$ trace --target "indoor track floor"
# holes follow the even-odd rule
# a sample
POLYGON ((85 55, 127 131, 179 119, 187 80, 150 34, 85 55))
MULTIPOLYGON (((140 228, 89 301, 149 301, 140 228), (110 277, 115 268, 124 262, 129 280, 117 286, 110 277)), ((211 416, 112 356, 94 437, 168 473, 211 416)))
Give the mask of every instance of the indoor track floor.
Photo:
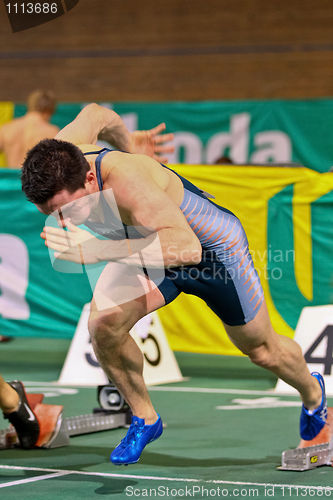
MULTIPOLYGON (((298 423, 300 404, 297 397, 274 395, 275 378, 251 364, 247 358, 178 353, 177 358, 185 378, 184 382, 151 388, 151 395, 154 405, 167 425, 161 438, 147 446, 139 463, 128 467, 112 465, 109 460, 110 452, 125 434, 124 428, 70 438, 70 446, 48 450, 24 450, 18 449, 0 450, 0 499, 7 500, 99 499, 104 495, 114 499, 139 498, 248 498, 328 498, 333 495, 333 468, 323 467, 305 472, 285 472, 277 469, 281 462, 281 451, 298 445, 298 423)), ((46 394, 45 403, 64 404, 64 416, 71 416, 89 412, 97 405, 95 388, 58 387, 51 383, 58 378, 69 344, 67 340, 17 339, 7 344, 0 344, 0 371, 7 381, 16 378, 24 381, 28 392, 42 392, 46 394)), ((0 429, 7 427, 7 422, 0 415, 0 429)))

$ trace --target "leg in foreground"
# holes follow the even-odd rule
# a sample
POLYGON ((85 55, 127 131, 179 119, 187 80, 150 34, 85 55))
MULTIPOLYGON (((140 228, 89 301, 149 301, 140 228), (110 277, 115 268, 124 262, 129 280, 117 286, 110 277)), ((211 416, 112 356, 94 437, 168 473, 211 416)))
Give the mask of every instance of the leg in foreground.
POLYGON ((98 311, 93 301, 89 324, 89 328, 95 352, 104 370, 108 376, 116 385, 131 408, 133 415, 131 425, 126 436, 111 454, 111 461, 116 465, 134 463, 139 460, 143 448, 150 442, 158 438, 162 433, 162 419, 156 412, 153 406, 143 379, 143 356, 137 345, 129 333, 130 329, 134 326, 137 321, 150 312, 164 305, 164 299, 159 290, 156 288, 147 295, 104 311, 98 311))
POLYGON ((308 440, 313 439, 325 425, 327 417, 327 408, 324 383, 321 375, 316 373, 310 374, 300 347, 296 342, 285 336, 277 334, 272 327, 264 301, 255 318, 244 325, 236 326, 224 325, 228 334, 233 343, 256 364, 271 371, 284 381, 298 390, 303 402, 300 425, 301 438, 308 440))
POLYGON ((7 384, 0 375, 0 406, 3 412, 4 418, 8 419, 15 429, 22 447, 28 449, 34 447, 38 439, 40 427, 36 416, 30 407, 27 399, 23 384, 18 381, 14 381, 7 384))

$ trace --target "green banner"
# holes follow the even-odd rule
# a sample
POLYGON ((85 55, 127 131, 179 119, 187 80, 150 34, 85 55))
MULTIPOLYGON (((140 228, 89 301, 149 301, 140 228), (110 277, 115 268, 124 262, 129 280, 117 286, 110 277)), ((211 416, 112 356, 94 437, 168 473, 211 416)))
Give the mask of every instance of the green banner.
POLYGON ((0 226, 0 331, 2 335, 57 337, 69 338, 73 335, 78 319, 83 304, 91 300, 91 291, 86 274, 66 274, 55 271, 52 267, 48 251, 39 235, 43 227, 45 218, 32 203, 28 202, 21 190, 20 171, 3 169, 0 173, 0 211, 1 215, 0 226))
MULTIPOLYGON (((123 117, 129 129, 148 129, 162 121, 166 122, 167 130, 175 133, 175 153, 170 156, 169 163, 212 164, 219 156, 229 156, 236 164, 247 164, 286 163, 295 162, 321 172, 327 172, 333 164, 333 99, 318 99, 314 100, 228 101, 146 103, 101 103, 112 108, 123 117)), ((60 104, 52 121, 61 128, 70 122, 82 108, 83 104, 60 104)), ((15 105, 15 117, 21 116, 26 110, 25 106, 15 105)))

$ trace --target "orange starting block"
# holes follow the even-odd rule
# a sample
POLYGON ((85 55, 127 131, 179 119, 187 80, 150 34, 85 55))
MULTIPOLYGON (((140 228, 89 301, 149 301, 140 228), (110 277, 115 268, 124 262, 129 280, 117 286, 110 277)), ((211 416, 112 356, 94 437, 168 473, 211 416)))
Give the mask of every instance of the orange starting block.
POLYGON ((38 439, 36 443, 36 447, 43 447, 47 445, 50 441, 56 431, 58 425, 59 419, 62 419, 63 406, 59 405, 54 405, 38 403, 33 409, 34 412, 39 422, 40 427, 40 431, 38 439))
POLYGON ((303 471, 312 469, 324 465, 333 466, 333 408, 328 408, 328 416, 326 424, 316 438, 310 441, 302 440, 297 448, 284 451, 282 454, 282 465, 278 468, 281 470, 303 471))
MULTIPOLYGON (((37 417, 40 428, 39 436, 35 446, 38 447, 44 447, 50 440, 56 431, 58 422, 62 418, 63 406, 59 405, 51 405, 43 403, 44 395, 42 394, 27 394, 27 398, 29 405, 37 417)), ((4 431, 0 431, 0 448, 11 448, 19 445, 19 441, 14 427, 11 424, 10 427, 4 431)))

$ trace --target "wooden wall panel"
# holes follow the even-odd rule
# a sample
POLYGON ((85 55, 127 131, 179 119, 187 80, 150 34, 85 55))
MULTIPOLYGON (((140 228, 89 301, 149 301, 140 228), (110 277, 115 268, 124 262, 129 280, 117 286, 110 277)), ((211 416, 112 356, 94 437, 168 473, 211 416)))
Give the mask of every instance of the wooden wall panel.
POLYGON ((279 0, 167 0, 80 0, 78 6, 63 16, 51 22, 22 32, 12 33, 5 12, 4 5, 0 5, 0 100, 22 101, 31 90, 38 87, 53 88, 61 101, 171 100, 297 98, 333 96, 333 0, 279 0))

